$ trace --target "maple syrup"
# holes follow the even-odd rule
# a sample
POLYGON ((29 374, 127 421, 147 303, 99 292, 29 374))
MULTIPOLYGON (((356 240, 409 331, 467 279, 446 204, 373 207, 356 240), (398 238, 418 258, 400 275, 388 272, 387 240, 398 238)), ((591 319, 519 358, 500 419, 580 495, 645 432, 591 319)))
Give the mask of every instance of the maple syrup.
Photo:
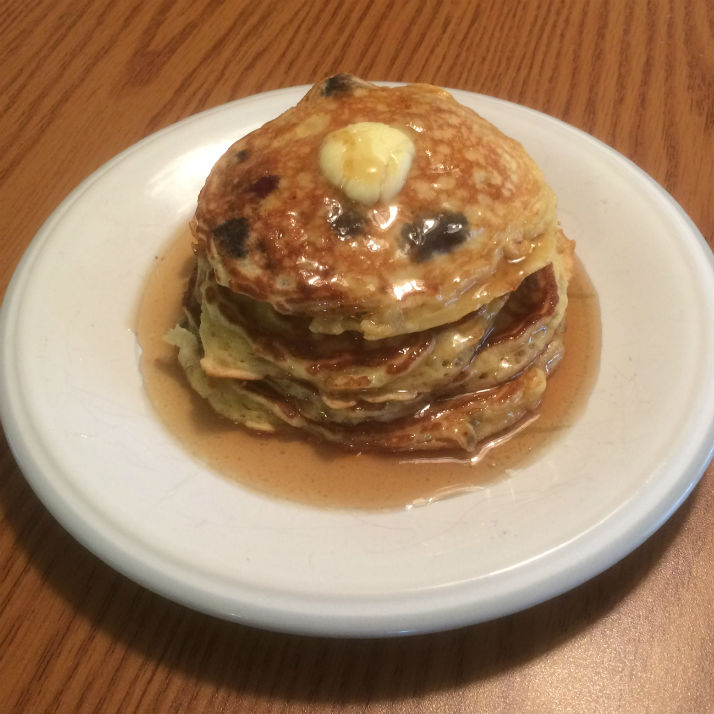
POLYGON ((479 488, 503 476, 507 470, 523 467, 537 459, 558 438, 562 436, 583 410, 598 372, 601 336, 599 307, 596 291, 578 260, 570 285, 565 337, 565 356, 554 374, 550 376, 542 405, 536 415, 504 437, 486 445, 476 458, 462 459, 396 454, 354 454, 330 445, 317 444, 301 435, 262 435, 251 432, 218 415, 189 386, 176 358, 176 349, 163 340, 163 336, 180 318, 182 296, 193 264, 190 236, 185 232, 156 257, 139 306, 136 329, 142 352, 141 365, 146 391, 160 419, 188 453, 221 476, 235 480, 245 487, 277 497, 323 507, 373 509, 414 507, 479 488))

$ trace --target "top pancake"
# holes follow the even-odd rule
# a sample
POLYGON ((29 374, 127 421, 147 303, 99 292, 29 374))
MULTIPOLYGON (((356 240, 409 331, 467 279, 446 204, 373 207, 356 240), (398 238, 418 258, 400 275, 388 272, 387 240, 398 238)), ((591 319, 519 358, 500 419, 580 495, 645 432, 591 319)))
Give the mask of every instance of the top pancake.
POLYGON ((557 233, 554 196, 534 162, 517 143, 441 89, 424 84, 390 88, 372 85, 345 74, 317 83, 295 107, 233 144, 214 166, 200 194, 191 230, 213 267, 218 282, 234 291, 269 303, 279 312, 311 318, 311 330, 332 335, 355 329, 371 340, 427 329, 456 320, 516 288, 525 277, 551 262, 557 233), (381 122, 408 134, 416 150, 404 185, 393 199, 368 206, 352 200, 324 177, 317 157, 327 134, 356 122, 381 122))

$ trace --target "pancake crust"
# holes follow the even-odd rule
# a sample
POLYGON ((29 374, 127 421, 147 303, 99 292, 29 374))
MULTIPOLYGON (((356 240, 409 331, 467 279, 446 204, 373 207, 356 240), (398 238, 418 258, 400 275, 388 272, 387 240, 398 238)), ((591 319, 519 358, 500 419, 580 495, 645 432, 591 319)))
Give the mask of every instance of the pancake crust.
POLYGON ((192 228, 199 247, 205 250, 220 285, 270 304, 281 313, 308 316, 313 331, 337 334, 347 329, 360 331, 370 340, 421 330, 458 319, 517 286, 525 275, 546 265, 552 250, 555 198, 535 163, 517 143, 443 90, 426 85, 386 88, 342 74, 314 86, 299 104, 231 146, 213 168, 200 195, 192 228), (408 133, 416 148, 405 186, 391 202, 365 206, 350 200, 321 174, 317 156, 327 133, 359 121, 381 122, 408 133))

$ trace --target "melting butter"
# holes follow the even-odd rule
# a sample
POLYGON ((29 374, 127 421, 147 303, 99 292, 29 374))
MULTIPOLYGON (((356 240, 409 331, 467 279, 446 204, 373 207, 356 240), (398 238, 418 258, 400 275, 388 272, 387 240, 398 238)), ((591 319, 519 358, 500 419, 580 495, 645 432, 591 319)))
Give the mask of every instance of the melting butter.
POLYGON ((329 182, 341 190, 351 199, 366 205, 371 205, 380 201, 387 202, 397 195, 405 183, 415 152, 414 143, 404 131, 379 122, 358 122, 346 126, 327 135, 320 149, 319 160, 321 171, 329 182))

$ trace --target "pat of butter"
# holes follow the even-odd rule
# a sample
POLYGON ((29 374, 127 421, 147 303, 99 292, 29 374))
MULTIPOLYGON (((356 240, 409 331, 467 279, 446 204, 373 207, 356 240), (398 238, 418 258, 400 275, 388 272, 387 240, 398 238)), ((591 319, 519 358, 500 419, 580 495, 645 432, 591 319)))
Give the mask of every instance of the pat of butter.
POLYGON ((325 138, 320 149, 319 160, 321 171, 330 183, 343 191, 350 199, 370 206, 378 201, 388 202, 397 195, 405 183, 415 151, 414 143, 405 132, 385 124, 376 122, 358 122, 344 127, 329 134, 325 138))

